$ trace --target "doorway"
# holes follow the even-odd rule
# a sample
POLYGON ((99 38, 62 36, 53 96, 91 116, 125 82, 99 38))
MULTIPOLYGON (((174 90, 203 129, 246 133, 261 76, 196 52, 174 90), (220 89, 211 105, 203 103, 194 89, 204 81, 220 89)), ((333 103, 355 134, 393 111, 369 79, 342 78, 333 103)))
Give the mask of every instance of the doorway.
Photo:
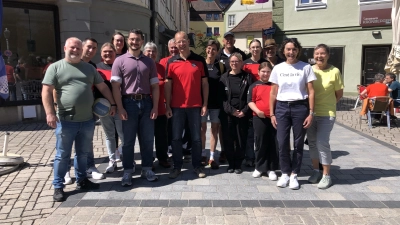
POLYGON ((374 76, 378 73, 386 74, 385 73, 384 68, 386 64, 388 55, 389 55, 391 49, 391 45, 382 45, 380 46, 363 46, 363 68, 361 80, 362 85, 366 85, 374 83, 374 76))

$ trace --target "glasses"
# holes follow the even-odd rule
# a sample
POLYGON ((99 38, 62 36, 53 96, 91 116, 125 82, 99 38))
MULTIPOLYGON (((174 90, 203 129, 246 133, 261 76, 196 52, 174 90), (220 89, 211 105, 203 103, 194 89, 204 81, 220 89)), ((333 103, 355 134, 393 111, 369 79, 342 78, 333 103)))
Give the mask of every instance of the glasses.
POLYGON ((260 49, 262 47, 258 46, 255 46, 251 47, 251 49, 260 49))

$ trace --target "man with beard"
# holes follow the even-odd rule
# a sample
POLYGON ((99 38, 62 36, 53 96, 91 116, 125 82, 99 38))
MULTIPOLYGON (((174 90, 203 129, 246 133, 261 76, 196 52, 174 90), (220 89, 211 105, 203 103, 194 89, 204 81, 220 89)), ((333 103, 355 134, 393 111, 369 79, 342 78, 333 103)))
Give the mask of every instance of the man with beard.
POLYGON ((56 153, 54 161, 54 178, 53 182, 54 188, 54 193, 53 197, 54 201, 64 201, 64 196, 63 185, 65 175, 68 169, 73 144, 75 144, 75 169, 77 185, 76 190, 87 189, 98 189, 99 185, 88 180, 86 175, 87 155, 92 146, 94 131, 94 124, 92 108, 94 100, 92 92, 92 87, 94 84, 111 104, 111 110, 110 115, 115 115, 115 102, 109 89, 95 68, 81 60, 82 50, 82 43, 77 37, 67 39, 64 48, 65 54, 65 58, 50 65, 43 80, 42 99, 46 114, 47 124, 51 127, 56 129, 55 133, 57 141, 56 144, 56 153), (56 100, 58 106, 56 116, 54 105, 54 100, 56 100), (57 98, 53 99, 53 89, 57 92, 57 98))
POLYGON ((144 40, 144 36, 142 31, 138 29, 134 29, 129 32, 128 41, 128 52, 115 59, 113 64, 111 81, 113 94, 117 104, 118 112, 122 120, 123 133, 124 137, 124 144, 122 148, 124 173, 122 180, 122 186, 132 186, 132 179, 135 141, 138 134, 142 164, 142 169, 141 176, 149 181, 155 181, 159 179, 152 170, 153 162, 154 128, 154 121, 157 117, 158 112, 159 90, 159 81, 155 62, 151 59, 143 55, 141 50, 144 40))

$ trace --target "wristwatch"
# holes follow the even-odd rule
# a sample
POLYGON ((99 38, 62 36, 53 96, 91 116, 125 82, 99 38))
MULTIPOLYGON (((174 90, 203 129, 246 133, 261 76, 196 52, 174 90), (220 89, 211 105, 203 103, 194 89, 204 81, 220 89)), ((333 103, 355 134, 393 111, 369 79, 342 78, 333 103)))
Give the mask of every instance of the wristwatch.
POLYGON ((310 111, 309 115, 314 116, 317 114, 312 111, 310 111))

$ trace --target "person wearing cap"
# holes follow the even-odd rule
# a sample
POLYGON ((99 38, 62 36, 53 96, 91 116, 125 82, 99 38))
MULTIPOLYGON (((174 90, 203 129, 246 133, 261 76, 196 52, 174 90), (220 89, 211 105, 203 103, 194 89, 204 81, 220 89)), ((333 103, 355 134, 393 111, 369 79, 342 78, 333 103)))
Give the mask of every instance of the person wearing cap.
POLYGON ((284 60, 277 55, 277 45, 274 39, 266 39, 264 43, 263 54, 264 52, 264 59, 268 61, 274 66, 282 62, 284 62, 284 60))
POLYGON ((218 58, 220 62, 222 62, 225 66, 227 71, 231 70, 231 68, 229 62, 229 58, 234 52, 239 53, 242 57, 243 61, 247 59, 246 55, 243 51, 238 48, 237 49, 234 45, 236 40, 235 39, 234 33, 230 32, 226 32, 223 37, 224 37, 223 42, 224 48, 222 48, 218 54, 217 58, 218 58))

